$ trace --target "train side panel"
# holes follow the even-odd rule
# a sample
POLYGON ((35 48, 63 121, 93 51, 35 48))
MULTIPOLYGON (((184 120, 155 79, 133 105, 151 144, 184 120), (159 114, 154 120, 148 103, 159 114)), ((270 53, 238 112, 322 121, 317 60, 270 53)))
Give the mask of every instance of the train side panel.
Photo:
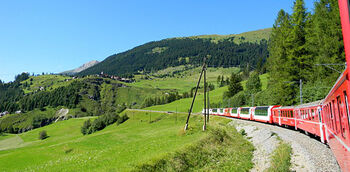
POLYGON ((319 115, 319 108, 321 108, 320 104, 316 106, 312 106, 299 108, 295 110, 296 122, 296 127, 301 130, 306 131, 304 132, 310 133, 319 137, 322 139, 324 132, 322 126, 322 122, 319 115))
POLYGON ((343 171, 350 171, 350 131, 349 124, 350 126, 348 95, 350 91, 349 89, 348 71, 348 67, 338 79, 336 83, 331 90, 325 99, 323 103, 323 117, 325 128, 327 141, 335 156, 340 166, 343 171))

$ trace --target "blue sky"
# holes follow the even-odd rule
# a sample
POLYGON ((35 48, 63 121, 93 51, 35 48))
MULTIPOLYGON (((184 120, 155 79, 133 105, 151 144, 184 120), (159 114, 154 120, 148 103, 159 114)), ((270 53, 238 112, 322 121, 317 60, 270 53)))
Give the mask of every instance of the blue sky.
MULTIPOLYGON (((23 0, 1 0, 0 5, 0 79, 7 82, 13 80, 15 75, 22 72, 39 73, 45 72, 52 73, 60 72, 78 67, 84 63, 93 60, 101 61, 110 55, 121 52, 150 41, 173 37, 212 34, 232 34, 255 30, 272 27, 278 11, 282 8, 288 12, 292 11, 293 0, 251 0, 247 1, 237 0, 176 0, 171 1, 159 0, 142 1, 130 0, 49 0, 33 0, 29 1, 23 0)), ((308 9, 312 8, 314 0, 304 0, 308 9)))

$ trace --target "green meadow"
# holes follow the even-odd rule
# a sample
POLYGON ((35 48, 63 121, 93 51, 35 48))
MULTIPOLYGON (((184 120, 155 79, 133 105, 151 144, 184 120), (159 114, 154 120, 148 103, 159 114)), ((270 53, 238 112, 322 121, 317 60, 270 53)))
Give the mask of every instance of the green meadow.
MULTIPOLYGON (((146 80, 148 79, 137 80, 137 82, 130 84, 130 86, 134 86, 146 88, 162 89, 175 90, 179 91, 179 93, 188 92, 192 89, 191 88, 195 87, 198 81, 200 74, 201 70, 200 66, 196 68, 180 72, 181 73, 177 74, 173 77, 157 78, 156 77, 146 80)), ((238 72, 240 68, 208 68, 207 73, 207 82, 217 85, 217 78, 220 74, 221 75, 225 76, 225 78, 230 76, 232 72, 238 72)), ((164 70, 168 70, 170 69, 166 69, 164 70)))
MULTIPOLYGON (((172 153, 185 150, 189 147, 198 147, 200 141, 207 140, 209 132, 202 132, 202 117, 196 115, 192 116, 189 130, 185 133, 183 130, 186 115, 174 113, 168 114, 131 111, 123 111, 131 118, 121 125, 113 124, 100 131, 85 136, 81 134, 80 129, 84 121, 90 117, 70 119, 65 121, 61 121, 47 126, 16 135, 10 135, 0 136, 0 171, 131 171, 158 160, 171 157, 172 153), (43 141, 38 139, 38 133, 43 130, 47 131, 49 137, 43 141)), ((236 134, 239 142, 245 142, 240 146, 248 148, 241 154, 244 154, 243 163, 246 169, 251 168, 252 146, 244 141, 243 137, 236 134)), ((229 121, 221 118, 212 118, 211 122, 209 126, 209 131, 216 126, 221 126, 225 124, 229 121)), ((229 139, 232 144, 236 140, 229 139)), ((227 153, 219 157, 229 156, 227 153)), ((233 128, 230 132, 237 133, 233 128)))
MULTIPOLYGON (((177 100, 173 102, 166 104, 162 105, 158 105, 145 108, 145 110, 152 110, 167 111, 188 112, 189 109, 193 98, 185 98, 183 99, 177 100)), ((209 93, 209 99, 210 103, 217 103, 222 102, 224 92, 228 90, 228 86, 224 86, 224 87, 217 88, 209 93)), ((204 97, 202 89, 201 92, 198 92, 193 108, 192 112, 201 112, 204 106, 204 97)), ((267 87, 267 80, 268 74, 262 74, 264 75, 260 75, 260 77, 262 85, 262 90, 265 90, 267 87)), ((245 89, 245 84, 247 81, 245 80, 241 82, 244 89, 245 89)))

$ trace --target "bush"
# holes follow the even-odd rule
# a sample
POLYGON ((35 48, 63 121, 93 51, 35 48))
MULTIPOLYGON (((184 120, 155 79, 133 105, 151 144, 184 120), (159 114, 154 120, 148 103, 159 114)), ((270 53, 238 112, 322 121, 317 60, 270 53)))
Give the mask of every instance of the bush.
POLYGON ((86 121, 85 121, 81 129, 81 133, 85 135, 88 134, 90 134, 91 133, 89 129, 91 126, 91 120, 89 119, 86 121))
POLYGON ((124 123, 125 121, 129 119, 129 118, 126 113, 121 117, 119 117, 119 119, 117 121, 117 125, 124 123))
POLYGON ((39 139, 43 140, 47 138, 48 138, 47 132, 44 130, 40 132, 39 133, 39 139))
POLYGON ((110 113, 100 116, 91 123, 90 119, 84 122, 84 123, 81 129, 81 133, 85 135, 88 134, 104 129, 105 127, 114 123, 117 122, 117 126, 118 125, 124 122, 130 118, 125 114, 121 117, 118 115, 110 113))

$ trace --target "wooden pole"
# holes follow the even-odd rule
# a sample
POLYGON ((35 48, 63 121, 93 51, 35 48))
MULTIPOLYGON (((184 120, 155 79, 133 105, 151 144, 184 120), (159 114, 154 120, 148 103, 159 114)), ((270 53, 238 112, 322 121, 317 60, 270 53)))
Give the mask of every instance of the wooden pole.
POLYGON ((210 107, 209 94, 210 90, 208 85, 207 98, 207 111, 208 109, 207 114, 207 121, 209 124, 209 119, 210 113, 209 115, 210 110, 209 112, 210 107))
POLYGON ((203 113, 204 117, 204 120, 203 131, 207 130, 206 129, 206 125, 207 115, 206 117, 207 113, 207 109, 206 100, 207 102, 206 97, 206 71, 205 67, 203 67, 204 73, 204 115, 203 113))
POLYGON ((197 93, 199 86, 203 73, 205 65, 206 58, 204 58, 204 62, 201 73, 199 79, 197 83, 197 85, 193 99, 190 107, 188 116, 186 122, 186 124, 184 130, 187 130, 188 129, 188 125, 189 121, 193 106, 197 93))

